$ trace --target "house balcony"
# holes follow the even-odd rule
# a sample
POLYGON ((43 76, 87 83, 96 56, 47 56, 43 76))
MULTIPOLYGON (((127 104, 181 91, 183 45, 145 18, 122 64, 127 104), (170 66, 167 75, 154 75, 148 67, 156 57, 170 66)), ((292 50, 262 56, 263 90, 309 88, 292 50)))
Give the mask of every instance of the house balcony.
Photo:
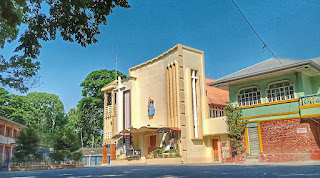
POLYGON ((312 95, 308 95, 300 98, 300 107, 301 118, 315 118, 319 117, 320 119, 320 94, 314 94, 312 95))
POLYGON ((254 105, 249 106, 241 107, 243 117, 240 119, 246 119, 247 122, 256 122, 269 120, 292 119, 296 118, 300 118, 299 103, 299 99, 290 99, 292 100, 287 100, 275 102, 266 103, 254 105))
MULTIPOLYGON (((111 116, 112 112, 112 105, 109 105, 105 107, 104 112, 106 116, 111 116)), ((116 115, 117 108, 116 104, 115 107, 115 113, 116 115)))
POLYGON ((226 122, 226 116, 222 116, 224 117, 220 117, 205 119, 203 119, 203 135, 206 136, 220 135, 224 134, 228 134, 228 128, 226 122))
POLYGON ((15 139, 7 136, 1 135, 0 136, 0 144, 15 144, 15 139))

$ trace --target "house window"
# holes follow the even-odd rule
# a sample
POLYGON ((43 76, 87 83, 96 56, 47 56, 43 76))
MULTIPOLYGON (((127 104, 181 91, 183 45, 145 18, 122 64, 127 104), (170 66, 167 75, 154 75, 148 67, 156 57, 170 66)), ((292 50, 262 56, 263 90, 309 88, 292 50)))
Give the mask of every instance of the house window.
POLYGON ((251 87, 253 88, 248 88, 240 90, 237 96, 238 106, 246 106, 258 104, 261 104, 261 94, 257 87, 251 87))
POLYGON ((224 116, 224 112, 223 108, 220 108, 220 117, 224 116))
POLYGON ((107 93, 107 105, 111 105, 112 97, 111 98, 111 93, 107 93))
POLYGON ((294 92, 293 85, 288 81, 284 81, 280 82, 274 83, 269 84, 267 90, 266 89, 267 97, 267 101, 270 102, 282 101, 290 99, 294 99, 294 92))
POLYGON ((224 111, 224 107, 215 106, 211 106, 213 107, 210 107, 210 118, 212 118, 221 117, 225 115, 224 111))

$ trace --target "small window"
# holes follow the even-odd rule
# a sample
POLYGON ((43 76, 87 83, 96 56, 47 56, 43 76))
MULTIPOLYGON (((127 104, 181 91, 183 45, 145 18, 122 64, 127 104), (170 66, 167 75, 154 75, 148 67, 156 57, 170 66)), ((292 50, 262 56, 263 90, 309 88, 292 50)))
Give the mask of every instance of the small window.
POLYGON ((261 104, 261 94, 257 87, 251 87, 253 88, 248 88, 240 90, 238 96, 237 94, 237 98, 238 106, 246 106, 258 104, 261 104))
POLYGON ((292 99, 294 99, 294 92, 293 85, 288 81, 281 81, 283 82, 279 82, 270 84, 269 85, 266 91, 267 97, 267 102, 271 102, 282 101, 292 99))
POLYGON ((111 98, 111 93, 107 93, 107 105, 111 105, 112 97, 111 98))
POLYGON ((213 113, 209 116, 212 118, 221 117, 225 115, 224 111, 224 107, 212 106, 212 112, 209 113, 213 113))

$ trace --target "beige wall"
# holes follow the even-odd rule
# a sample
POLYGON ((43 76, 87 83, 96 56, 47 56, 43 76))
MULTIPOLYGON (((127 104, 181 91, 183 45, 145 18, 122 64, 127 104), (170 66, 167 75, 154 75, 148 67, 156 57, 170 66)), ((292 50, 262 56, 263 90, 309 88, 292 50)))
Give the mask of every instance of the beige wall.
POLYGON ((206 135, 228 134, 226 120, 226 116, 222 116, 224 117, 218 117, 214 118, 206 119, 203 120, 203 134, 206 135))
POLYGON ((194 133, 193 124, 192 97, 192 93, 190 77, 191 75, 190 69, 198 71, 199 76, 200 94, 199 99, 200 97, 201 116, 202 122, 202 126, 199 130, 199 132, 202 132, 205 123, 203 122, 207 117, 208 110, 208 106, 205 88, 205 82, 204 55, 202 51, 195 51, 188 49, 182 48, 183 63, 184 73, 184 87, 185 95, 186 111, 185 109, 187 122, 186 123, 187 133, 186 131, 187 157, 187 162, 212 162, 213 158, 212 147, 212 138, 208 137, 201 137, 202 133, 199 134, 201 138, 197 139, 193 139, 193 131, 194 133))
POLYGON ((137 78, 132 88, 132 96, 135 96, 132 101, 132 118, 139 118, 132 120, 132 124, 134 128, 141 128, 139 127, 150 125, 150 127, 163 127, 168 125, 167 120, 167 113, 166 74, 166 66, 177 59, 177 50, 171 52, 160 60, 154 62, 147 65, 131 71, 131 76, 135 77, 137 78), (148 119, 148 103, 150 97, 154 101, 155 111, 155 115, 153 119, 148 119))

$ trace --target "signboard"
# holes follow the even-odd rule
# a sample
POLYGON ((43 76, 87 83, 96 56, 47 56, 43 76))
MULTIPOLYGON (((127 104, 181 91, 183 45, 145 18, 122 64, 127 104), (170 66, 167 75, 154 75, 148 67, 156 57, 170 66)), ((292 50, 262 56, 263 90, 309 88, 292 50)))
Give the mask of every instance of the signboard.
POLYGON ((297 128, 297 133, 307 133, 307 129, 305 128, 297 128))

